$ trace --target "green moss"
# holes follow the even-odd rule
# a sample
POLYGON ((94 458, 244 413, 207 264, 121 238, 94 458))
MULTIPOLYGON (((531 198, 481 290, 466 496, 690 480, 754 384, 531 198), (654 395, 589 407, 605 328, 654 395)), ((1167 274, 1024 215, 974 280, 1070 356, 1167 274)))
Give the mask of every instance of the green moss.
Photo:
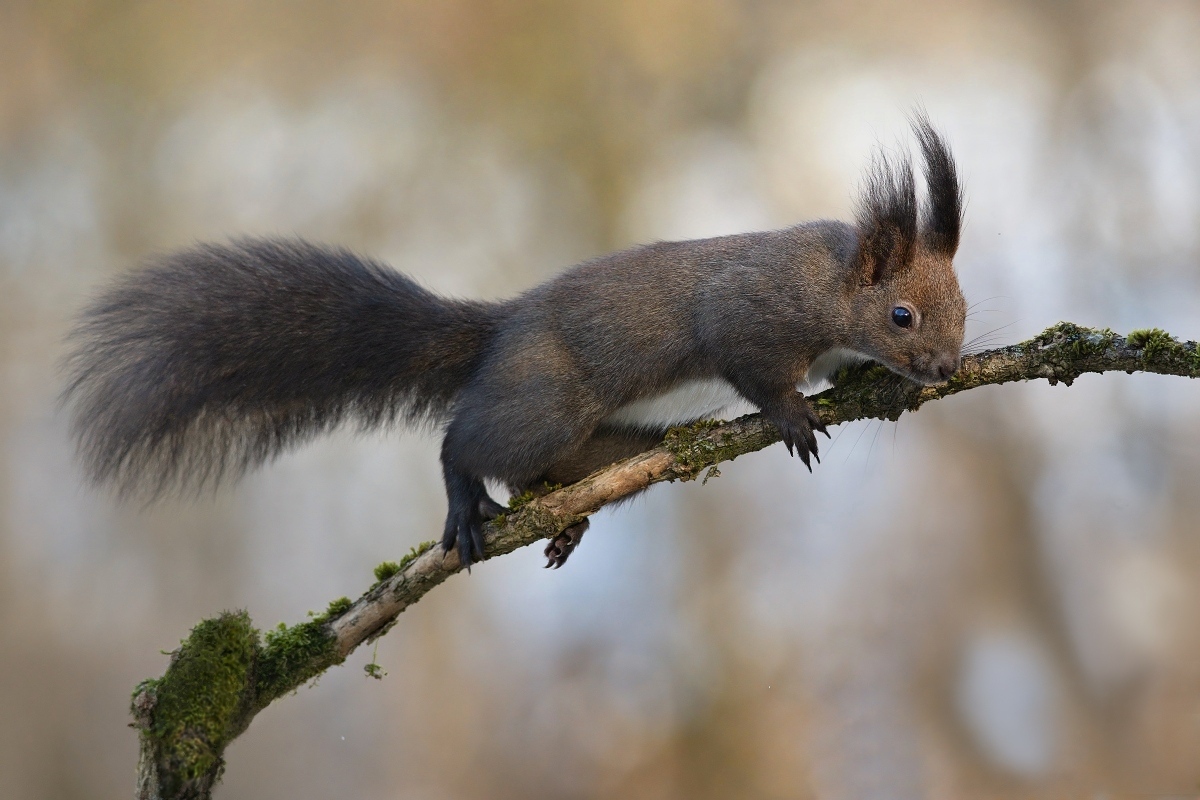
POLYGON ((1143 351, 1143 358, 1158 365, 1181 370, 1183 374, 1197 375, 1200 371, 1200 349, 1190 343, 1186 345, 1160 328, 1133 330, 1126 338, 1128 344, 1143 351))
POLYGON ((343 660, 327 624, 348 611, 354 603, 342 596, 307 622, 289 627, 282 623, 262 637, 243 610, 198 623, 173 656, 163 677, 140 682, 134 692, 132 712, 155 754, 163 798, 208 796, 207 792, 223 768, 222 754, 226 744, 242 731, 254 712, 343 660))
POLYGON ((1071 338, 1068 347, 1068 351, 1073 357, 1082 358, 1103 354, 1112 344, 1117 336, 1108 328, 1098 330, 1082 328, 1077 335, 1071 338))
MULTIPOLYGON (((151 678, 143 680, 136 685, 131 695, 132 700, 136 700, 138 696, 145 692, 155 692, 160 679, 151 678)), ((162 651, 166 654, 171 654, 164 651, 162 651)))
POLYGON ((392 561, 383 561, 373 569, 376 580, 376 586, 402 571, 423 554, 434 546, 436 542, 431 540, 420 543, 409 550, 398 562, 392 561))
POLYGON ((719 442, 710 432, 721 424, 713 420, 702 420, 688 425, 669 428, 662 443, 672 454, 676 460, 681 479, 691 481, 704 467, 735 458, 740 452, 737 447, 728 443, 729 435, 721 435, 719 442))
MULTIPOLYGON (((905 411, 916 406, 915 399, 920 387, 916 384, 898 375, 885 366, 876 362, 867 362, 842 369, 836 377, 833 388, 811 398, 810 402, 819 410, 833 413, 834 420, 853 419, 860 415, 885 418, 895 420, 905 411)), ((827 423, 832 422, 827 414, 827 423)))
POLYGON ((1070 322, 1061 322, 1049 327, 1023 345, 1028 353, 1053 345, 1062 345, 1065 341, 1068 351, 1074 355, 1083 356, 1097 354, 1110 346, 1116 335, 1107 328, 1098 330, 1079 326, 1070 322))
POLYGON ((139 687, 154 694, 153 718, 144 734, 153 738, 164 799, 192 794, 198 785, 213 782, 221 770, 223 747, 236 733, 250 701, 250 678, 259 653, 259 635, 245 612, 235 612, 199 623, 173 655, 172 662, 162 678, 143 682, 139 687))
POLYGON ((293 691, 329 667, 340 663, 344 660, 337 652, 335 636, 326 627, 328 623, 339 617, 352 607, 353 601, 343 596, 331 602, 324 613, 316 614, 310 612, 310 621, 290 626, 282 623, 265 633, 264 642, 256 674, 256 705, 262 707, 283 694, 293 691))
POLYGON ((1154 328, 1152 329, 1136 329, 1130 332, 1126 338, 1128 345, 1134 348, 1142 348, 1148 340, 1154 335, 1163 333, 1162 329, 1154 328))
MULTIPOLYGON (((514 512, 519 510, 535 499, 560 489, 564 486, 560 483, 552 484, 548 482, 543 482, 542 486, 526 490, 519 494, 510 497, 507 505, 509 512, 514 512)), ((503 524, 499 522, 496 524, 503 524)))
POLYGON ((353 606, 353 602, 347 597, 343 596, 330 602, 326 610, 322 616, 324 621, 339 617, 347 611, 353 606))
POLYGON ((834 382, 835 391, 828 397, 825 391, 814 400, 816 407, 837 408, 851 395, 865 391, 873 392, 878 389, 880 384, 887 382, 896 383, 900 378, 887 367, 876 362, 868 362, 850 366, 839 371, 834 382))
POLYGON ((507 506, 510 512, 515 512, 536 498, 538 495, 534 490, 527 490, 521 493, 511 496, 508 501, 507 506))
POLYGON ((402 566, 398 563, 393 561, 383 561, 374 568, 374 574, 376 581, 380 583, 387 580, 402 570, 402 566))
POLYGON ((1170 353, 1175 349, 1180 347, 1176 339, 1166 332, 1158 328, 1133 330, 1127 337, 1127 342, 1132 347, 1142 349, 1145 359, 1154 360, 1163 355, 1170 353))
POLYGON ((1044 346, 1049 345, 1061 338, 1076 338, 1088 330, 1070 322, 1060 322, 1049 327, 1033 339, 1032 341, 1044 346))
POLYGON ((401 559, 398 565, 399 570, 403 570, 420 556, 432 548, 436 545, 436 541, 430 540, 420 543, 409 550, 401 559))
POLYGON ((255 705, 264 706, 276 698, 294 690, 329 667, 344 660, 337 654, 336 639, 326 627, 329 617, 323 614, 315 617, 310 621, 290 626, 281 623, 274 629, 267 631, 256 677, 255 705))
POLYGON ((1020 351, 1052 369, 1047 378, 1050 384, 1055 386, 1060 381, 1070 386, 1076 377, 1084 371, 1079 362, 1106 353, 1117 337, 1109 328, 1095 329, 1083 327, 1069 322, 1058 322, 1032 339, 1017 346, 1020 351))
POLYGON ((833 375, 831 381, 834 386, 839 388, 846 384, 862 381, 872 382, 894 374, 886 366, 874 361, 867 361, 861 363, 848 365, 841 368, 833 375))

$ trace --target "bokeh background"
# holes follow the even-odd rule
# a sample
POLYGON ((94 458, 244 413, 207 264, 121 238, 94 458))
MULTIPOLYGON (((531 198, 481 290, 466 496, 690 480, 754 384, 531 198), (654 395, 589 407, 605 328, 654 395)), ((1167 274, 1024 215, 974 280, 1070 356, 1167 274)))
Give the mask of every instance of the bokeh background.
MULTIPOLYGON (((56 398, 69 318, 100 284, 155 252, 239 233, 296 233, 375 254, 440 291, 473 298, 511 296, 576 261, 637 242, 777 227, 814 216, 846 217, 873 147, 906 147, 906 113, 921 103, 954 144, 970 199, 958 267, 981 343, 1017 341, 1061 319, 1122 330, 1153 326, 1200 339, 1200 6, 1193 2, 784 2, 773 0, 394 0, 390 2, 2 2, 0 29, 0 798, 122 798, 132 791, 136 748, 126 709, 135 682, 162 672, 169 652, 198 619, 245 607, 260 626, 294 620, 369 585, 373 565, 437 534, 445 508, 433 437, 417 434, 337 435, 300 450, 215 496, 138 508, 83 486, 56 398)), ((380 683, 363 675, 371 647, 261 715, 229 751, 222 798, 884 798, 1193 796, 1200 783, 1200 383, 1120 374, 971 391, 890 423, 843 425, 811 476, 779 446, 738 460, 707 485, 660 486, 635 503, 600 515, 569 567, 550 574, 532 547, 454 578, 405 614, 374 655, 388 674, 380 683)))

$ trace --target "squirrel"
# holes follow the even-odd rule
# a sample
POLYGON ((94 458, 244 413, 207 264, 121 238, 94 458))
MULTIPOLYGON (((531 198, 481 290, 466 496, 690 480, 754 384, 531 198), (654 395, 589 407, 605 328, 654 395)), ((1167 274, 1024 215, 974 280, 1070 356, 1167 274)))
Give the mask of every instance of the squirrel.
MULTIPOLYGON (((815 433, 829 433, 802 392, 847 363, 871 359, 922 385, 943 382, 959 368, 966 308, 953 266, 962 220, 962 189, 949 146, 921 112, 911 122, 924 162, 926 198, 919 208, 911 159, 877 153, 865 177, 854 223, 820 220, 778 230, 644 245, 582 263, 511 299, 490 303, 442 298, 382 263, 298 239, 244 238, 175 252, 117 280, 82 313, 71 333, 64 398, 72 407, 71 430, 90 479, 128 494, 210 486, 270 460, 286 449, 351 420, 364 429, 395 423, 434 425, 444 431, 440 455, 449 506, 441 545, 466 567, 484 556, 483 524, 505 510, 487 494, 484 479, 497 480, 515 492, 576 479, 657 444, 669 427, 711 417, 741 400, 757 407, 809 469, 819 450, 815 433)), ((586 530, 586 520, 550 541, 547 566, 562 566, 586 530)))

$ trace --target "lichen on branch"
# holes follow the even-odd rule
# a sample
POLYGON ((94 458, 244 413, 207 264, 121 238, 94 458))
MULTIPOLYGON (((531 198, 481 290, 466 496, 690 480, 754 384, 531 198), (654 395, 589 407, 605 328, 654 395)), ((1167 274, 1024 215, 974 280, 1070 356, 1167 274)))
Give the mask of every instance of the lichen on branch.
MULTIPOLYGON (((461 568, 455 552, 446 553, 428 541, 397 562, 384 562, 375 569, 376 582, 355 602, 343 597, 305 623, 275 628, 262 637, 244 612, 226 613, 198 624, 173 656, 163 677, 143 682, 134 693, 133 714, 141 741, 138 798, 207 798, 223 768, 223 750, 265 706, 345 659, 357 646, 385 634, 402 611, 461 568)), ((921 387, 874 363, 847 369, 835 376, 835 387, 810 399, 826 426, 867 418, 894 420, 928 402, 985 385, 1040 379, 1069 385, 1082 374, 1118 371, 1200 377, 1200 353, 1195 342, 1181 342, 1160 329, 1138 330, 1123 338, 1107 329, 1093 329, 1062 322, 1025 342, 965 357, 959 371, 945 384, 921 387)), ((720 463, 779 442, 779 432, 758 414, 727 422, 704 421, 670 430, 659 446, 595 473, 574 484, 514 498, 508 512, 489 524, 485 536, 487 559, 555 535, 605 506, 661 481, 691 480, 720 463)))

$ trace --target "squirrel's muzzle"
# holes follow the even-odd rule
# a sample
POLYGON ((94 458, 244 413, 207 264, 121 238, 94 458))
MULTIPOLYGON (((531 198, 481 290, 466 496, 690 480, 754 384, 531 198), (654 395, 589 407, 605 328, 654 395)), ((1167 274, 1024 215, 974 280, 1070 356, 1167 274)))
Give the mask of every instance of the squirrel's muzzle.
POLYGON ((954 375, 958 370, 961 364, 961 357, 957 356, 950 356, 946 355, 935 359, 932 366, 932 371, 938 376, 939 380, 944 382, 954 375))

